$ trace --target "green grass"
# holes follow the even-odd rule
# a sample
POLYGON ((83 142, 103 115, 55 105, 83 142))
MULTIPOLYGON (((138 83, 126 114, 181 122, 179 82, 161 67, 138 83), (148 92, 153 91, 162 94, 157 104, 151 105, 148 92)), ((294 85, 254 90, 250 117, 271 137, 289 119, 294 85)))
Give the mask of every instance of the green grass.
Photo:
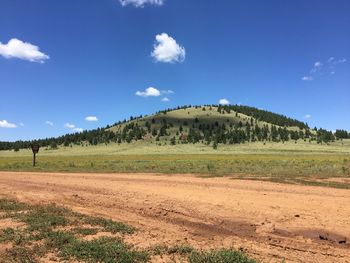
POLYGON ((78 227, 73 229, 72 228, 72 232, 85 236, 91 235, 95 235, 101 230, 97 228, 90 228, 78 227))
POLYGON ((143 262, 147 261, 149 257, 146 252, 134 249, 131 245, 126 245, 121 238, 104 239, 104 237, 87 241, 79 240, 79 234, 89 234, 94 235, 101 231, 108 232, 112 234, 120 233, 123 234, 130 234, 134 232, 134 228, 123 223, 98 217, 94 217, 74 212, 67 208, 61 207, 54 204, 46 205, 28 205, 12 200, 4 199, 0 199, 0 212, 6 213, 2 218, 7 218, 24 223, 23 227, 0 229, 0 245, 6 243, 11 243, 13 247, 6 251, 5 255, 0 255, 1 259, 5 258, 5 262, 39 262, 39 258, 50 253, 56 253, 58 258, 65 260, 73 259, 82 260, 89 262, 124 262, 119 260, 126 260, 125 262, 143 262), (91 228, 81 228, 80 225, 89 225, 91 228), (91 227, 96 225, 102 227, 97 229, 91 227))
POLYGON ((328 145, 320 145, 302 142, 294 143, 269 143, 265 145, 258 143, 231 146, 227 145, 219 146, 219 150, 215 151, 211 147, 203 145, 194 145, 158 146, 145 143, 118 144, 103 145, 84 147, 78 146, 63 148, 56 150, 42 150, 37 157, 37 167, 32 167, 32 157, 30 151, 10 152, 0 152, 0 171, 21 171, 56 172, 138 173, 138 172, 183 174, 192 173, 204 176, 232 176, 233 178, 276 181, 284 183, 292 183, 333 187, 349 189, 349 184, 339 183, 323 183, 316 180, 337 177, 350 178, 350 140, 339 142, 328 145))
POLYGON ((131 173, 135 172, 178 173, 189 173, 223 175, 242 175, 247 174, 252 175, 285 176, 289 175, 300 176, 305 176, 316 175, 321 176, 346 177, 350 176, 350 155, 340 154, 331 154, 327 155, 319 154, 310 155, 298 154, 285 155, 277 154, 199 154, 154 155, 149 155, 112 155, 80 156, 43 156, 39 158, 37 167, 32 167, 30 157, 0 157, 0 170, 7 171, 29 171, 52 172, 114 172, 131 173))
POLYGON ((103 228, 106 232, 117 233, 119 232, 122 233, 132 234, 135 230, 134 228, 125 224, 120 222, 116 222, 112 220, 103 218, 102 217, 98 217, 84 216, 84 223, 89 224, 93 226, 98 226, 103 227, 103 228))
POLYGON ((229 249, 225 249, 221 250, 206 252, 194 252, 190 255, 189 260, 190 263, 222 263, 226 262, 239 263, 255 263, 257 262, 251 259, 250 259, 241 252, 235 250, 229 249))
POLYGON ((117 238, 106 237, 103 237, 89 241, 75 240, 64 246, 63 247, 59 254, 63 259, 67 259, 74 258, 81 261, 86 262, 107 262, 124 263, 145 262, 149 261, 149 256, 146 252, 142 252, 134 250, 129 246, 126 245, 121 239, 117 238))
POLYGON ((0 229, 0 245, 10 243, 12 246, 3 253, 0 252, 0 262, 10 262, 37 263, 47 256, 54 257, 56 261, 75 261, 97 263, 128 263, 149 262, 151 259, 151 255, 177 255, 185 261, 189 262, 212 263, 251 263, 255 262, 240 252, 234 250, 228 249, 207 252, 203 251, 197 251, 189 245, 183 244, 168 247, 162 245, 144 250, 139 250, 135 248, 131 244, 127 244, 123 241, 124 235, 128 235, 136 232, 134 228, 123 223, 99 217, 93 217, 74 212, 67 208, 61 207, 54 204, 46 205, 29 205, 12 200, 4 199, 0 199, 0 212, 4 212, 8 218, 24 223, 22 227, 0 229), (80 239, 80 235, 94 235, 101 231, 105 232, 109 232, 113 235, 111 236, 103 236, 89 240, 80 239), (119 232, 121 236, 112 236, 119 232), (100 228, 92 228, 97 225, 100 228), (87 227, 80 227, 84 225, 87 227))

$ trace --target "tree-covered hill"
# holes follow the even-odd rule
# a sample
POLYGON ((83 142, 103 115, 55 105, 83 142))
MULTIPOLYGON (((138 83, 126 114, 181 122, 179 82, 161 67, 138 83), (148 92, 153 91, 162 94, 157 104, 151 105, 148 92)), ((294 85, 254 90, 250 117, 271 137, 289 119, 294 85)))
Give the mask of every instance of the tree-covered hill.
MULTIPOLYGON (((350 138, 350 134, 344 130, 337 130, 335 134, 329 131, 322 129, 310 129, 307 124, 285 116, 267 111, 251 107, 238 105, 221 106, 215 105, 207 105, 203 106, 185 106, 158 112, 150 116, 144 116, 132 117, 128 120, 121 121, 111 126, 83 132, 79 133, 69 134, 55 138, 48 138, 35 141, 43 147, 57 148, 59 146, 69 146, 73 144, 88 144, 93 145, 112 142, 125 143, 141 140, 151 143, 161 144, 165 143, 173 145, 177 144, 196 143, 202 143, 213 146, 215 149, 219 143, 228 144, 234 144, 258 141, 269 142, 267 141, 282 142, 292 140, 296 141, 300 139, 312 141, 315 140, 319 143, 328 143, 337 139, 350 138)), ((29 148, 33 141, 17 141, 15 142, 0 142, 0 150, 16 150, 24 148, 29 148)))

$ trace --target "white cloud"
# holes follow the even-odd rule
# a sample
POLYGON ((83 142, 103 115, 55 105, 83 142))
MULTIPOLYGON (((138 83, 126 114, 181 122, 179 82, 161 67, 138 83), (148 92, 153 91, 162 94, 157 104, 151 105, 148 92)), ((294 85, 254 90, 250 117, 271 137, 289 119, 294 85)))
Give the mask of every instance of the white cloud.
POLYGON ((222 99, 220 99, 219 102, 220 105, 229 105, 230 103, 231 102, 224 98, 222 99))
POLYGON ((83 129, 82 128, 78 128, 78 127, 71 130, 74 132, 80 132, 78 133, 83 132, 83 129))
POLYGON ((312 116, 313 115, 307 114, 303 117, 306 119, 310 119, 312 116))
POLYGON ((17 125, 13 123, 10 123, 6 120, 0 120, 0 128, 17 128, 17 125))
POLYGON ((186 53, 185 48, 179 45, 174 38, 170 37, 167 33, 163 33, 161 34, 156 35, 156 42, 154 45, 154 49, 151 55, 157 62, 173 63, 178 62, 183 62, 185 59, 186 53))
POLYGON ((164 98, 163 97, 161 101, 165 102, 169 102, 171 100, 169 98, 165 97, 164 98))
POLYGON ((316 61, 318 62, 315 62, 314 67, 318 67, 317 68, 322 66, 323 65, 320 61, 316 61))
POLYGON ((153 87, 150 87, 148 88, 144 91, 137 91, 135 94, 135 95, 143 97, 157 97, 161 95, 161 92, 157 89, 153 87))
POLYGON ((313 79, 313 77, 311 76, 305 76, 301 79, 304 81, 312 81, 313 79))
POLYGON ((70 129, 74 129, 75 127, 75 125, 74 124, 66 123, 65 122, 64 127, 70 129))
POLYGON ((135 6, 136 7, 143 7, 147 4, 159 6, 163 5, 164 1, 165 0, 119 0, 122 6, 125 6, 130 4, 135 6))
POLYGON ((99 119, 95 116, 88 116, 84 119, 87 121, 92 122, 97 122, 98 120, 99 119))
POLYGON ((45 121, 45 125, 46 124, 50 126, 54 126, 53 122, 49 121, 45 121))
POLYGON ((175 92, 171 90, 162 90, 161 93, 164 94, 168 94, 166 95, 172 94, 176 93, 175 92))
POLYGON ((33 62, 45 63, 45 60, 49 59, 49 56, 39 51, 39 47, 15 38, 14 38, 10 40, 9 40, 7 44, 2 44, 0 41, 0 55, 8 59, 12 58, 16 58, 33 62))
POLYGON ((69 123, 65 123, 64 126, 65 128, 70 129, 71 129, 72 132, 81 132, 84 130, 81 128, 77 127, 73 124, 69 123))

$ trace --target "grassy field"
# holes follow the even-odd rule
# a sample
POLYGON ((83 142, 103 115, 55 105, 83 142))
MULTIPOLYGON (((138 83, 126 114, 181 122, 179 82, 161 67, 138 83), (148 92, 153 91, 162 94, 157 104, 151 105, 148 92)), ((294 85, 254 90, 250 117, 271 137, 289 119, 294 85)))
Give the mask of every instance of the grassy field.
POLYGON ((43 260, 72 262, 114 262, 126 263, 149 262, 153 256, 167 255, 192 263, 252 263, 256 262, 246 256, 241 252, 230 249, 225 249, 209 251, 198 251, 186 244, 178 244, 171 247, 161 245, 144 249, 135 248, 133 244, 126 244, 123 239, 128 235, 137 234, 137 229, 123 223, 103 218, 89 216, 71 211, 70 209, 53 204, 49 205, 30 205, 12 200, 0 198, 0 222, 5 221, 11 227, 0 228, 0 246, 6 246, 5 250, 0 250, 0 262, 19 262, 34 263, 43 260))
POLYGON ((297 143, 292 142, 284 143, 254 143, 235 145, 220 145, 216 151, 212 147, 201 144, 165 145, 160 146, 154 144, 137 142, 129 144, 113 144, 93 146, 82 146, 64 147, 54 150, 42 148, 37 157, 37 167, 32 167, 32 154, 30 150, 22 150, 18 152, 10 151, 0 152, 0 170, 13 171, 71 172, 104 172, 108 173, 117 172, 127 173, 138 172, 167 173, 193 173, 208 176, 223 176, 228 175, 234 178, 244 178, 257 180, 269 180, 281 182, 322 185, 345 188, 350 188, 348 184, 340 182, 325 182, 318 180, 337 177, 342 178, 350 178, 350 141, 339 141, 329 145, 312 143, 301 141, 297 143))

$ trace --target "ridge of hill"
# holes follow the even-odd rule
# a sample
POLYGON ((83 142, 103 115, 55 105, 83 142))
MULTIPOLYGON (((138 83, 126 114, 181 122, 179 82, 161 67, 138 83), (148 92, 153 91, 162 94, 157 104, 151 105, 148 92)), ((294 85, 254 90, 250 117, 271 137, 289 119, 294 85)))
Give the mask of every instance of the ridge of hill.
POLYGON ((347 131, 339 130, 334 134, 330 131, 322 129, 310 129, 306 123, 282 115, 248 106, 236 105, 215 105, 193 106, 190 105, 161 111, 149 116, 130 117, 130 119, 118 122, 113 125, 79 133, 69 134, 54 138, 43 139, 32 141, 0 142, 0 150, 16 150, 30 147, 31 143, 36 142, 45 147, 57 148, 59 145, 68 146, 72 144, 87 144, 96 145, 100 143, 107 143, 114 142, 121 143, 141 140, 152 143, 168 143, 172 145, 190 143, 199 143, 212 144, 215 149, 219 143, 228 144, 233 144, 260 141, 264 142, 268 141, 281 142, 292 140, 296 141, 300 139, 312 141, 313 140, 319 143, 328 143, 337 139, 350 138, 350 134, 347 131))

